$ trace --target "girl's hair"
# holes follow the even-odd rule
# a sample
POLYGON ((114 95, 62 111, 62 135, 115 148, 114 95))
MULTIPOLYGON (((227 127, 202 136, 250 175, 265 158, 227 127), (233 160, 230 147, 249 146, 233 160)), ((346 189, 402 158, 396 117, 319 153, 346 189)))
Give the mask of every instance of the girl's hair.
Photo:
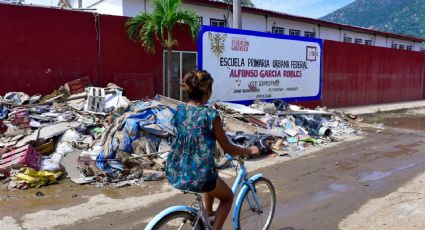
POLYGON ((187 94, 189 99, 197 100, 201 100, 204 94, 212 90, 213 79, 210 74, 206 71, 202 70, 197 70, 199 71, 193 71, 186 74, 184 78, 182 86, 183 86, 184 90, 187 94))

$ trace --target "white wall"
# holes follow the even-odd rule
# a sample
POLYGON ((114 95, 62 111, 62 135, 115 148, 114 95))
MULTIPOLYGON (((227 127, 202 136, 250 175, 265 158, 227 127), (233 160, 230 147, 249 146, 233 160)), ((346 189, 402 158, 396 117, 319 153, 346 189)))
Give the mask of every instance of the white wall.
POLYGON ((412 50, 415 51, 420 51, 420 43, 419 46, 417 42, 412 42, 412 50))
POLYGON ((147 1, 143 0, 123 0, 123 16, 134 16, 140 13, 141 12, 145 12, 145 1, 147 6, 147 1))
POLYGON ((388 47, 388 38, 384 36, 376 36, 374 45, 376 46, 383 47, 388 47))
POLYGON ((340 41, 344 41, 344 37, 348 37, 352 38, 352 43, 355 43, 355 39, 362 39, 362 44, 365 44, 365 40, 371 40, 373 45, 375 40, 375 39, 373 34, 369 34, 361 33, 345 30, 341 30, 341 36, 340 41))
MULTIPOLYGON (((99 0, 82 0, 82 7, 85 8, 89 7, 101 1, 99 0)), ((77 4, 78 6, 78 0, 76 0, 77 4)))
MULTIPOLYGON (((273 27, 281 27, 285 29, 285 34, 289 34, 290 29, 301 30, 301 36, 304 36, 304 31, 315 32, 317 38, 318 38, 343 42, 344 36, 351 37, 353 44, 356 38, 362 39, 362 44, 364 44, 365 40, 372 40, 372 45, 383 47, 389 47, 390 49, 392 43, 401 44, 405 46, 412 46, 412 50, 419 51, 420 49, 420 44, 412 42, 412 41, 389 38, 377 35, 346 30, 340 30, 336 28, 331 28, 323 26, 319 27, 317 24, 313 24, 294 21, 273 17, 268 17, 266 21, 265 15, 259 15, 248 13, 242 13, 242 29, 266 32, 271 32, 273 27)), ((99 13, 117 15, 130 16, 128 17, 134 16, 140 12, 146 11, 151 12, 152 10, 151 0, 104 0, 94 6, 99 13)), ((226 9, 182 3, 182 8, 194 10, 202 19, 204 25, 210 25, 210 19, 214 19, 227 20, 229 26, 231 27, 233 23, 233 14, 226 9)), ((89 1, 92 2, 97 0, 87 0, 82 3, 89 1)), ((77 0, 71 0, 71 2, 77 2, 77 0)))
POLYGON ((268 31, 267 30, 266 25, 266 19, 264 15, 259 15, 246 13, 242 13, 242 29, 249 30, 264 32, 268 31))
POLYGON ((289 35, 289 30, 300 30, 300 35, 304 37, 304 32, 315 32, 317 38, 319 35, 319 29, 318 25, 300 22, 292 21, 284 19, 272 17, 269 17, 267 21, 268 21, 267 26, 267 31, 268 31, 272 32, 272 28, 275 27, 279 27, 284 28, 285 35, 289 35))
POLYGON ((232 13, 224 9, 215 8, 202 6, 187 4, 183 3, 182 6, 183 8, 188 9, 194 10, 198 15, 202 17, 204 26, 205 25, 210 25, 210 19, 216 19, 225 20, 228 16, 228 25, 231 26, 233 22, 233 17, 232 13))
POLYGON ((414 42, 412 41, 408 41, 399 39, 389 38, 388 41, 388 47, 392 47, 392 44, 397 44, 399 48, 399 45, 404 45, 406 50, 406 46, 412 46, 412 50, 414 48, 413 45, 414 47, 414 42))
MULTIPOLYGON (((110 1, 108 0, 82 0, 82 8, 96 8, 95 6, 93 7, 91 6, 95 5, 103 3, 101 2, 110 1)), ((78 5, 78 0, 68 0, 68 1, 72 7, 73 8, 79 8, 78 5)))
POLYGON ((123 0, 105 0, 93 6, 93 8, 96 8, 98 12, 102 14, 117 15, 123 15, 123 0))
POLYGON ((321 26, 319 31, 320 31, 319 35, 318 36, 319 38, 324 39, 336 41, 340 41, 340 31, 337 29, 335 29, 327 27, 321 26))

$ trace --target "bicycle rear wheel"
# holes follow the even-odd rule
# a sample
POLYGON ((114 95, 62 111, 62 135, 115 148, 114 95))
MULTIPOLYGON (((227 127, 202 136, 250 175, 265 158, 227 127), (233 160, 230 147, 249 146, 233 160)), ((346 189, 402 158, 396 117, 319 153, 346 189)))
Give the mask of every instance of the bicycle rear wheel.
POLYGON ((175 211, 177 212, 172 212, 169 214, 163 217, 152 229, 153 230, 205 230, 204 226, 201 220, 200 220, 196 223, 195 224, 196 217, 194 213, 183 211, 175 211))
POLYGON ((275 210, 276 200, 275 190, 273 185, 268 179, 264 178, 260 178, 253 182, 253 187, 258 199, 258 201, 261 206, 261 210, 257 206, 254 200, 253 193, 252 189, 248 189, 243 196, 242 203, 240 207, 238 217, 239 229, 244 230, 256 229, 255 230, 261 229, 266 230, 270 228, 273 218, 275 210))

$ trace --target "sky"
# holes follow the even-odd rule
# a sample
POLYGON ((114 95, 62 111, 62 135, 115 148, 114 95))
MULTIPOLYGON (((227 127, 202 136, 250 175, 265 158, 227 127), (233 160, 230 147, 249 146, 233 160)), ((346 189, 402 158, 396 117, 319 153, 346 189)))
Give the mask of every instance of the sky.
MULTIPOLYGON (((328 14, 354 1, 355 0, 251 0, 257 8, 259 8, 281 12, 296 15, 314 18, 319 18, 328 14)), ((31 4, 47 5, 49 6, 53 4, 55 6, 58 0, 25 0, 25 4, 33 3, 31 4)))

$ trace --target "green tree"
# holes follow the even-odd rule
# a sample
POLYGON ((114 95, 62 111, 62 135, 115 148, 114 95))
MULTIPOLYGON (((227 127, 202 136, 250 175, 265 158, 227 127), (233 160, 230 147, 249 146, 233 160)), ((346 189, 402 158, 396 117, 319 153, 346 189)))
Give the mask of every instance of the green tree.
POLYGON ((143 12, 130 19, 126 22, 126 26, 129 38, 134 42, 140 42, 142 46, 147 52, 152 54, 155 53, 155 40, 159 41, 164 49, 166 49, 168 53, 167 64, 167 95, 171 97, 173 88, 172 87, 172 49, 177 43, 177 41, 173 39, 172 32, 176 25, 182 23, 186 25, 191 35, 192 39, 196 39, 200 26, 200 21, 198 16, 194 11, 181 9, 181 0, 152 0, 153 12, 143 12))
MULTIPOLYGON (((252 0, 241 0, 241 5, 244 7, 255 7, 255 5, 250 1, 252 0)), ((222 0, 226 3, 233 3, 233 0, 222 0)))

